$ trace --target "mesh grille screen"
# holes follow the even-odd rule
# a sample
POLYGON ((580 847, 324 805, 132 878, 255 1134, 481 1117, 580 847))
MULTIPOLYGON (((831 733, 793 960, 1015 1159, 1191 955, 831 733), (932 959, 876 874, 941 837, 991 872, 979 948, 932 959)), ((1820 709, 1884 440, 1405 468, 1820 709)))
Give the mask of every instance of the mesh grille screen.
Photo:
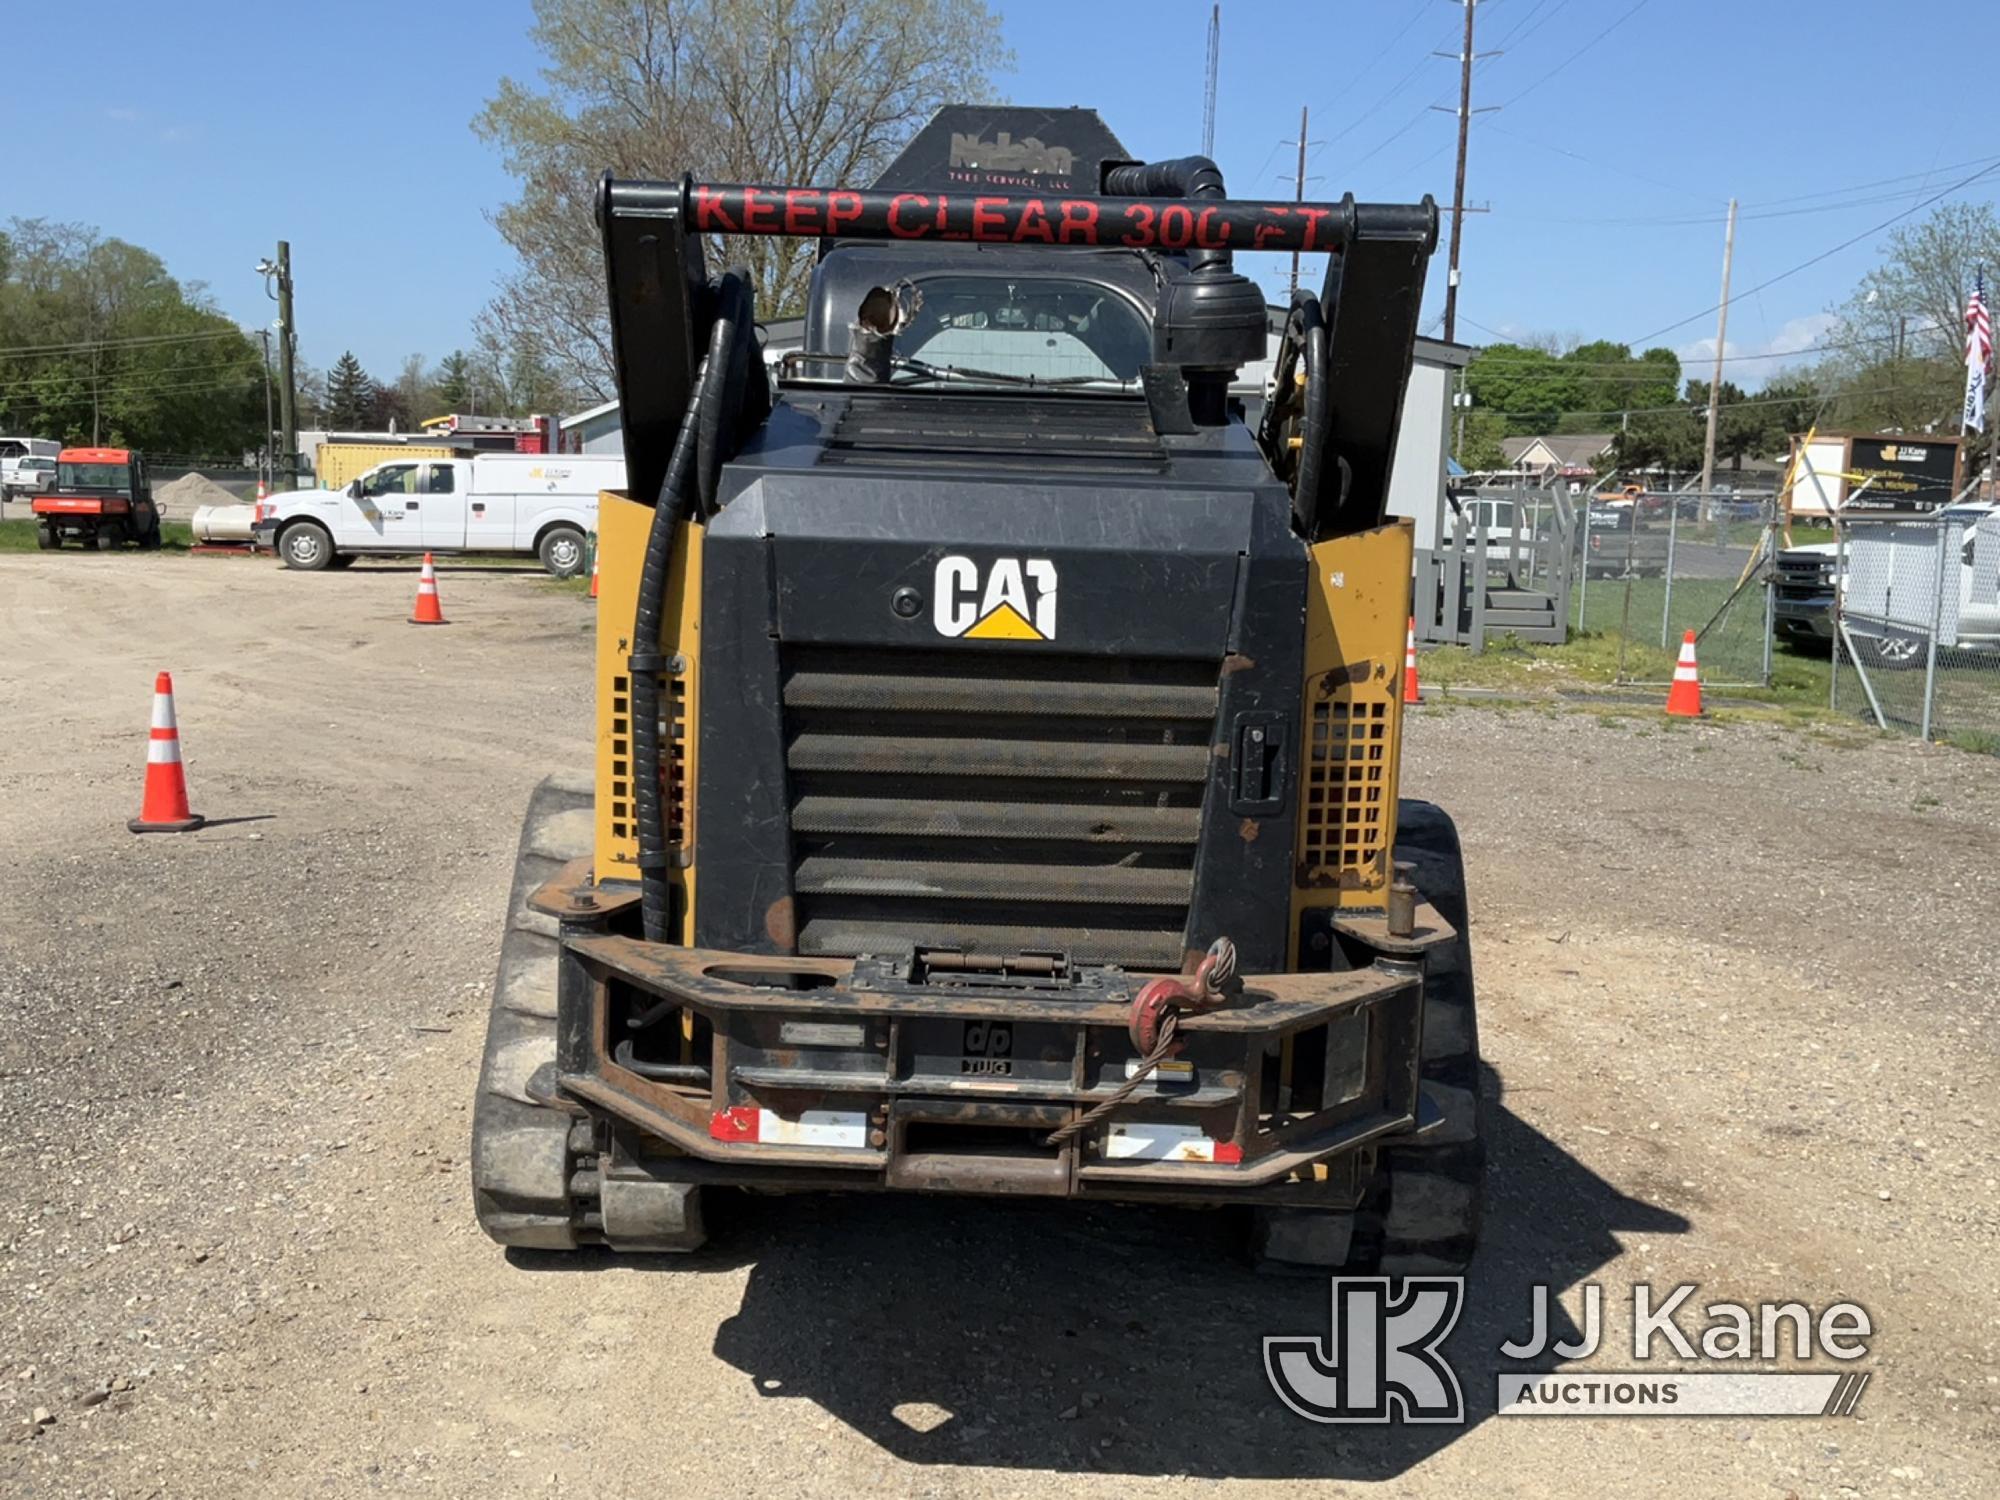
POLYGON ((1300 885, 1369 889, 1381 884, 1386 873, 1384 837, 1388 824, 1390 703, 1383 685, 1341 682, 1312 702, 1304 776, 1300 858, 1300 885))

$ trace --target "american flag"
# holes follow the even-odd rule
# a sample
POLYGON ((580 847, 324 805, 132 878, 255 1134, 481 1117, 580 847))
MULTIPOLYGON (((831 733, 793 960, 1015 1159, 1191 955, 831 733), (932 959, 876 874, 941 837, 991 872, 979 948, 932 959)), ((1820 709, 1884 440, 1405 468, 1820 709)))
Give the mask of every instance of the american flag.
POLYGON ((1963 430, 1973 432, 1981 431, 1985 422, 1986 378, 1993 361, 1993 331, 1991 317, 1984 301, 1983 269, 1976 273, 1975 285, 1965 313, 1967 336, 1965 353, 1967 374, 1962 420, 1963 430))

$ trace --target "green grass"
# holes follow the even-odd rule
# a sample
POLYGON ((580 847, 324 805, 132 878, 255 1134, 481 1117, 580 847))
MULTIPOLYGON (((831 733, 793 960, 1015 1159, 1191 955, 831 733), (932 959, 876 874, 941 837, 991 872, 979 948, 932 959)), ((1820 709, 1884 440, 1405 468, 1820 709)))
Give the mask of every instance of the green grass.
MULTIPOLYGON (((38 551, 36 536, 37 523, 30 519, 11 519, 0 521, 0 552, 38 551)), ((185 551, 192 542, 191 528, 185 523, 168 521, 162 524, 162 550, 185 551)), ((63 550, 82 550, 75 542, 67 542, 63 550)))

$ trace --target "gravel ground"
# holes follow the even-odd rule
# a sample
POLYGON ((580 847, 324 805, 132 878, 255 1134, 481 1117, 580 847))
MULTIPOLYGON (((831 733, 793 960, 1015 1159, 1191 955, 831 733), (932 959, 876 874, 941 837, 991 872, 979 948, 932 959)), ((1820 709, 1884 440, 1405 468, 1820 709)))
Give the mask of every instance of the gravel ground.
MULTIPOLYGON (((1183 1491, 1539 1496, 1582 1488, 1633 1496, 1989 1495, 2000 1436, 2000 1301, 1989 1279, 2000 1222, 1993 989, 2000 794, 1990 760, 1854 735, 1537 710, 1425 709, 1412 725, 1408 785, 1459 814, 1470 856, 1494 1145, 1489 1236, 1450 1346, 1472 1409, 1467 1428, 1315 1429, 1280 1410, 1260 1375, 1258 1335, 1324 1329, 1325 1288, 1242 1271, 1223 1216, 927 1200, 779 1199, 714 1205, 712 1250, 666 1264, 502 1256, 473 1225, 463 1159, 486 1000, 521 808, 542 773, 589 757, 588 605, 530 575, 450 568, 442 582, 448 629, 406 627, 414 570, 386 565, 309 578, 230 558, 0 556, 0 1034, 0 1439, 0 1490, 10 1495, 699 1494, 992 1496, 1183 1491), (1878 1326, 1861 1413, 1851 1420, 1530 1422, 1491 1417, 1494 1348, 1525 1328, 1528 1285, 1602 1283, 1613 1307, 1636 1279, 1722 1296, 1863 1302, 1878 1326), (199 834, 133 839, 149 689, 156 668, 174 669, 199 834)), ((1614 1314, 1601 1367, 1631 1367, 1614 1314)))

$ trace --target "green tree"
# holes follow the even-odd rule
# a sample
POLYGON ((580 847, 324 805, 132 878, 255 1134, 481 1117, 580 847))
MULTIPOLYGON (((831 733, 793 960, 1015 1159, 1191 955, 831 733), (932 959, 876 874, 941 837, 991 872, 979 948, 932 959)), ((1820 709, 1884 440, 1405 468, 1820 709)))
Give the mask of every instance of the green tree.
POLYGON ((1456 455, 1458 462, 1469 471, 1495 470, 1506 466, 1501 440, 1508 434, 1505 418, 1499 413, 1479 411, 1476 407, 1465 414, 1463 426, 1463 441, 1456 455))
POLYGON ((178 283, 154 254, 123 241, 103 238, 82 225, 15 220, 0 241, 0 430, 142 448, 153 453, 205 457, 239 454, 263 441, 262 368, 258 346, 213 307, 202 288, 178 283))
POLYGON ((1611 424, 1614 415, 1631 409, 1664 406, 1675 401, 1681 378, 1680 360, 1669 348, 1651 348, 1635 358, 1628 345, 1601 340, 1578 345, 1562 355, 1560 363, 1576 371, 1578 406, 1571 409, 1579 424, 1575 430, 1601 431, 1611 424))
POLYGON ((473 410, 473 370, 471 361, 463 350, 455 350, 443 358, 431 374, 430 381, 440 413, 461 413, 473 410))
MULTIPOLYGON (((621 175, 673 179, 688 171, 712 181, 853 184, 869 182, 941 103, 990 96, 987 70, 1010 66, 997 19, 981 0, 535 0, 534 42, 544 59, 537 83, 506 79, 473 124, 522 183, 521 197, 499 210, 494 221, 521 261, 485 314, 510 347, 529 347, 561 384, 602 400, 612 387, 606 296, 592 211, 597 180, 607 168, 621 175)), ((814 252, 811 240, 748 236, 731 244, 711 264, 744 263, 753 271, 760 317, 782 316, 802 308, 814 252)))
POLYGON ((368 427, 373 417, 375 392, 374 384, 351 351, 344 351, 326 377, 326 421, 332 430, 361 430, 368 427))
MULTIPOLYGON (((2000 272, 2000 219, 1992 203, 1943 203, 1919 223, 1900 227, 1887 237, 1881 263, 1871 270, 1837 312, 1838 322, 1828 342, 1837 346, 1815 373, 1826 403, 1821 423, 1838 429, 1956 433, 1963 390, 1963 312, 1977 271, 1986 271, 1990 295, 2000 272)), ((1967 435, 1968 469, 1985 462, 1986 434, 1967 435)))
POLYGON ((1582 377, 1575 367, 1566 367, 1559 357, 1543 350, 1514 344, 1496 344, 1481 349, 1467 366, 1464 384, 1473 397, 1474 410, 1497 414, 1505 420, 1509 434, 1544 433, 1554 431, 1559 417, 1582 406, 1582 377))

